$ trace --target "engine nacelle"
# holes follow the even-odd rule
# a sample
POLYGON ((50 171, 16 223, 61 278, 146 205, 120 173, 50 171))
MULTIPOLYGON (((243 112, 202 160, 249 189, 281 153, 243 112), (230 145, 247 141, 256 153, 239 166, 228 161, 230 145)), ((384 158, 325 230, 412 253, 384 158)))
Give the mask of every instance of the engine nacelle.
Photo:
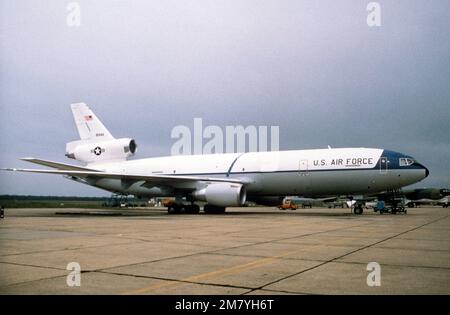
POLYGON ((210 184, 206 187, 193 193, 194 198, 198 200, 205 201, 211 205, 223 207, 232 206, 241 206, 245 203, 246 199, 246 192, 245 187, 241 184, 229 183, 226 182, 222 183, 214 183, 210 184))
POLYGON ((119 139, 116 139, 104 141, 85 141, 83 140, 67 143, 66 148, 66 156, 73 159, 88 163, 111 161, 122 161, 135 154, 137 147, 135 140, 130 138, 123 138, 119 139))

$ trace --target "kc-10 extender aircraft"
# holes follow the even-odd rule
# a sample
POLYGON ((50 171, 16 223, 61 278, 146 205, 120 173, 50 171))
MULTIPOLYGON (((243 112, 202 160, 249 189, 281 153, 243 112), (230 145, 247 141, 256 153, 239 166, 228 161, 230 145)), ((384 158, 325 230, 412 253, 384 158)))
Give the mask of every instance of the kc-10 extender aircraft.
MULTIPOLYGON (((254 201, 260 204, 269 204, 275 200, 279 202, 279 196, 300 195, 307 197, 319 197, 340 195, 371 194, 401 187, 418 182, 428 176, 429 170, 410 156, 392 151, 373 148, 336 148, 303 150, 194 155, 183 155, 130 160, 126 160, 135 154, 137 146, 135 140, 130 138, 115 139, 85 103, 78 103, 70 105, 81 140, 66 143, 66 156, 84 163, 85 167, 33 158, 23 158, 22 160, 52 168, 53 169, 5 169, 13 171, 63 175, 67 178, 112 192, 124 195, 134 195, 140 197, 162 197, 175 196, 177 201, 184 199, 191 203, 177 202, 168 208, 168 213, 198 213, 200 208, 195 201, 205 201, 204 213, 223 213, 226 207, 243 205, 246 201, 254 201)), ((362 209, 356 209, 355 213, 362 213, 362 209)))

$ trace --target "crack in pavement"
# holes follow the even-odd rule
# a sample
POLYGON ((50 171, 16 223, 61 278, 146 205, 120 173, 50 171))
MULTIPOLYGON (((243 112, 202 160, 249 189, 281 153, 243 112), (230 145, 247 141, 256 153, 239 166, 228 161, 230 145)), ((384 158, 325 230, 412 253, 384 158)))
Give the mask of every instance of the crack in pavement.
POLYGON ((421 228, 436 222, 450 217, 450 214, 423 224, 408 230, 404 231, 393 236, 388 237, 380 241, 378 241, 345 254, 326 261, 316 266, 311 267, 299 272, 293 274, 268 283, 264 285, 254 289, 254 291, 282 281, 301 274, 307 272, 325 265, 347 256, 368 248, 399 236, 421 228))

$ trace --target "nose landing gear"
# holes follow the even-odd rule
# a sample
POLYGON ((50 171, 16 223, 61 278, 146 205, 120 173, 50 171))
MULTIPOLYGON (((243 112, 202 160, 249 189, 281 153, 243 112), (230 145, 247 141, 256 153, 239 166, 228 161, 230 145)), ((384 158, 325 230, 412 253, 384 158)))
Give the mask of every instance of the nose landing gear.
POLYGON ((363 206, 361 204, 357 204, 355 205, 353 210, 354 214, 361 215, 363 212, 363 206))

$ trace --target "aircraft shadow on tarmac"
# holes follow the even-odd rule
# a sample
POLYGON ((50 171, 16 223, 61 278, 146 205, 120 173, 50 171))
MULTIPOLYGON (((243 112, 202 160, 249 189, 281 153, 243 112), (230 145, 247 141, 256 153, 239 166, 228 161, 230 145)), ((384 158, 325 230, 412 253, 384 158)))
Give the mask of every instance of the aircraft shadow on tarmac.
POLYGON ((331 212, 311 211, 284 211, 272 210, 250 211, 236 211, 230 210, 221 214, 205 214, 202 212, 199 214, 176 214, 170 215, 164 210, 149 210, 131 211, 80 211, 79 212, 73 211, 59 211, 52 213, 43 214, 37 216, 46 216, 53 217, 51 216, 82 217, 157 217, 165 217, 169 218, 186 217, 199 217, 197 216, 206 217, 228 217, 237 216, 242 217, 249 216, 247 217, 260 216, 284 216, 317 217, 357 217, 353 213, 342 211, 331 212))

